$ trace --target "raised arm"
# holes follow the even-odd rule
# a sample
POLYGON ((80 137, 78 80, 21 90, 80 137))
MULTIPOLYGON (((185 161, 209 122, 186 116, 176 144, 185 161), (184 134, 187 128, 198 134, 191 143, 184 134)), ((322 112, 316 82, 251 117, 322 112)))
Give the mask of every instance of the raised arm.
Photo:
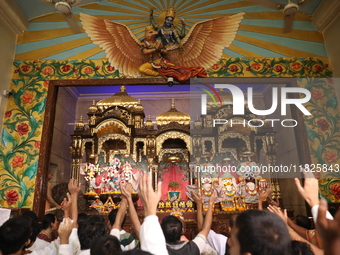
POLYGON ((198 231, 201 231, 203 227, 203 204, 200 191, 197 195, 195 192, 191 192, 191 195, 193 199, 196 204, 197 208, 197 223, 198 231))
POLYGON ((268 196, 270 192, 270 189, 268 189, 262 193, 260 193, 260 195, 258 197, 258 208, 259 210, 263 210, 263 201, 265 201, 268 196))
POLYGON ((307 243, 308 244, 309 244, 312 250, 315 255, 324 255, 323 250, 314 245, 301 236, 291 228, 288 225, 288 218, 286 208, 282 213, 281 209, 275 206, 270 205, 268 208, 268 210, 278 215, 286 224, 289 231, 290 236, 292 240, 294 240, 307 243))
POLYGON ((298 234, 305 239, 307 239, 306 229, 300 226, 299 226, 293 222, 290 218, 287 218, 287 223, 290 228, 291 228, 298 234))
POLYGON ((209 201, 209 205, 208 210, 205 217, 202 230, 198 233, 201 234, 202 234, 207 238, 208 235, 211 228, 212 221, 213 215, 213 207, 217 198, 217 192, 214 188, 213 191, 210 197, 209 201))
POLYGON ((138 238, 140 238, 140 222, 134 205, 132 199, 133 186, 129 183, 125 183, 121 182, 120 186, 121 188, 122 194, 126 197, 128 205, 129 215, 133 226, 138 238))
POLYGON ((327 219, 326 215, 328 211, 328 206, 327 202, 323 199, 320 200, 320 205, 318 209, 318 215, 316 223, 316 228, 322 240, 323 245, 324 249, 325 255, 335 255, 339 254, 340 248, 340 212, 339 208, 335 216, 334 220, 327 219))
POLYGON ((69 192, 71 193, 71 201, 72 199, 71 208, 71 217, 73 221, 73 226, 74 228, 78 228, 78 205, 77 200, 78 202, 78 195, 80 191, 81 187, 81 186, 80 182, 78 185, 77 180, 73 179, 71 179, 68 185, 69 192))
POLYGON ((121 203, 120 204, 120 208, 118 210, 114 224, 112 225, 112 229, 116 229, 120 230, 121 228, 122 222, 123 222, 127 207, 127 202, 125 197, 122 197, 121 203))
POLYGON ((158 190, 154 191, 151 184, 151 175, 148 173, 142 175, 140 179, 139 186, 139 195, 144 206, 144 210, 145 218, 140 230, 141 249, 149 252, 152 254, 167 255, 168 253, 166 246, 166 243, 163 232, 159 223, 158 218, 156 215, 157 206, 161 196, 161 182, 158 183, 158 190))
MULTIPOLYGON (((301 195, 309 205, 311 208, 311 214, 312 212, 314 222, 316 223, 316 221, 318 213, 319 201, 318 194, 319 188, 318 181, 313 174, 313 173, 305 171, 305 170, 301 168, 305 177, 304 186, 302 186, 299 180, 300 179, 295 178, 295 182, 298 190, 301 195)), ((327 219, 333 219, 332 215, 327 211, 326 215, 327 219)))
POLYGON ((71 218, 71 211, 72 199, 70 193, 67 193, 67 198, 64 198, 62 204, 62 208, 64 211, 64 216, 62 217, 67 218, 71 218))

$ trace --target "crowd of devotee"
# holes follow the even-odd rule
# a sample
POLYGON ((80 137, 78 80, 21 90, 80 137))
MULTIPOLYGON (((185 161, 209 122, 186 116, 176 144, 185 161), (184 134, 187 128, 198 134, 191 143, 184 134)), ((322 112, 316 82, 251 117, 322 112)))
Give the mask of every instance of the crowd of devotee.
POLYGON ((68 185, 68 192, 63 204, 64 216, 60 224, 54 214, 46 214, 40 222, 34 212, 30 211, 8 219, 0 228, 0 249, 2 255, 32 254, 61 255, 109 255, 122 254, 187 255, 191 254, 222 255, 228 254, 233 255, 245 254, 258 255, 285 255, 292 254, 296 255, 319 254, 331 255, 340 254, 340 210, 333 217, 328 211, 327 201, 318 198, 318 180, 311 176, 306 176, 303 186, 299 179, 295 180, 299 193, 310 206, 316 230, 307 229, 310 222, 296 216, 296 223, 287 217, 287 211, 274 204, 270 205, 266 208, 247 210, 231 217, 229 223, 231 233, 229 237, 215 232, 211 229, 213 218, 213 207, 217 194, 214 190, 210 197, 208 209, 204 214, 202 210, 202 198, 197 194, 191 194, 197 206, 197 217, 198 235, 189 241, 183 234, 184 222, 178 217, 172 215, 166 216, 160 223, 156 211, 161 195, 161 188, 155 191, 151 183, 150 174, 143 174, 139 181, 139 195, 144 208, 144 219, 141 225, 132 200, 132 186, 128 183, 121 183, 122 199, 119 209, 112 210, 108 216, 108 222, 100 215, 94 215, 78 214, 77 201, 81 186, 72 178, 68 185), (135 237, 123 229, 127 212, 136 233, 135 237))

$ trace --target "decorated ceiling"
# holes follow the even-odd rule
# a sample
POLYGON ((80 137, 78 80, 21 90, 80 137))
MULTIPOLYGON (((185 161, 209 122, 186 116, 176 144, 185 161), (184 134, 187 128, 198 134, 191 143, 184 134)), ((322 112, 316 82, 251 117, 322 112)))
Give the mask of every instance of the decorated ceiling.
MULTIPOLYGON (((182 17, 185 21, 187 33, 195 23, 209 19, 217 18, 234 14, 246 12, 241 22, 234 40, 231 45, 223 50, 224 57, 229 58, 307 58, 311 57, 320 59, 328 63, 322 35, 312 26, 311 15, 303 12, 303 8, 296 14, 292 32, 283 34, 284 21, 282 12, 259 5, 249 1, 237 0, 219 1, 203 1, 196 0, 190 1, 178 0, 122 1, 104 0, 98 2, 78 5, 72 8, 73 16, 81 27, 79 14, 82 13, 124 24, 128 27, 138 39, 142 39, 144 35, 144 27, 149 24, 149 11, 153 10, 155 19, 160 23, 164 22, 164 16, 169 7, 173 6, 176 13, 174 24, 180 26, 182 17)), ((65 20, 62 14, 56 11, 46 15, 30 19, 28 30, 18 38, 15 60, 67 60, 84 59, 95 60, 105 58, 105 52, 98 46, 94 44, 82 28, 80 33, 74 34, 65 20)))

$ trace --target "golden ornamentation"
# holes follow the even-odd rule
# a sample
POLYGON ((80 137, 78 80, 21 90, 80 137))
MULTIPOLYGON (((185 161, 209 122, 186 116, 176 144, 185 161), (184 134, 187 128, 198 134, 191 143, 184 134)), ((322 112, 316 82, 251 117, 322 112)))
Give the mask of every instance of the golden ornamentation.
POLYGON ((205 153, 211 153, 211 155, 215 155, 216 151, 215 150, 215 138, 213 137, 205 137, 201 139, 202 143, 202 152, 205 153), (205 147, 205 141, 211 141, 212 147, 211 146, 211 151, 208 152, 205 147))
POLYGON ((158 155, 160 152, 162 148, 164 141, 170 138, 175 139, 182 139, 186 144, 186 146, 189 152, 191 151, 191 145, 190 141, 191 139, 190 135, 180 132, 174 131, 170 131, 159 135, 156 139, 156 154, 158 155))
POLYGON ((249 136, 242 134, 240 134, 235 132, 231 132, 229 133, 225 133, 219 136, 218 143, 218 151, 219 153, 223 153, 227 152, 227 148, 223 148, 222 145, 222 144, 225 139, 232 138, 238 138, 243 140, 246 144, 247 148, 251 148, 250 144, 250 140, 249 136))
POLYGON ((85 138, 87 139, 82 139, 81 155, 84 155, 85 151, 85 147, 86 143, 90 143, 93 145, 91 146, 92 148, 91 154, 94 154, 94 148, 93 139, 91 138, 85 138))
POLYGON ((174 7, 170 6, 172 7, 169 7, 168 11, 166 13, 166 17, 172 17, 174 20, 176 13, 175 15, 175 11, 174 7))
POLYGON ((189 153, 187 149, 161 149, 161 151, 159 153, 159 159, 161 160, 163 159, 163 155, 166 154, 172 154, 181 153, 183 155, 184 161, 189 162, 189 153))
POLYGON ((126 146, 126 149, 121 149, 119 150, 119 154, 129 154, 130 152, 130 137, 120 134, 110 134, 99 138, 98 141, 98 147, 99 155, 101 151, 102 152, 106 155, 106 153, 104 149, 103 148, 103 143, 111 139, 113 140, 117 139, 117 140, 119 139, 125 142, 126 146))
POLYGON ((183 161, 182 160, 180 157, 176 156, 172 156, 168 157, 165 161, 171 163, 175 163, 183 161))
POLYGON ((158 128, 159 128, 172 122, 176 122, 180 124, 184 125, 188 127, 190 126, 190 115, 178 111, 175 107, 175 102, 173 98, 172 100, 171 109, 168 111, 164 113, 160 114, 156 117, 156 123, 158 128))
POLYGON ((83 122, 83 118, 81 114, 79 121, 75 124, 75 131, 84 131, 85 129, 85 123, 83 122))
POLYGON ((131 134, 131 130, 130 128, 126 126, 127 125, 120 120, 116 119, 107 119, 109 120, 105 120, 99 124, 96 128, 96 133, 97 133, 102 129, 107 127, 111 127, 114 126, 120 128, 126 135, 130 135, 131 134))
POLYGON ((108 107, 115 106, 123 106, 129 109, 129 108, 133 108, 137 105, 139 104, 138 100, 132 97, 126 93, 126 88, 125 86, 121 86, 120 88, 120 92, 115 93, 113 96, 109 97, 99 101, 97 104, 97 107, 101 109, 107 109, 108 107))
POLYGON ((153 26, 151 25, 147 25, 145 28, 145 32, 149 31, 150 30, 154 30, 153 26))
POLYGON ((149 114, 147 117, 147 120, 144 125, 145 127, 145 129, 149 130, 153 130, 154 128, 154 124, 151 119, 151 117, 149 114))
MULTIPOLYGON (((138 153, 137 150, 137 143, 139 142, 143 142, 144 144, 145 145, 146 145, 146 138, 134 138, 133 151, 133 153, 132 158, 136 161, 137 161, 137 157, 136 159, 138 153)), ((147 146, 143 146, 143 154, 146 155, 146 147, 147 146)))
POLYGON ((91 106, 90 106, 88 111, 90 112, 88 113, 96 113, 98 109, 96 105, 95 100, 93 100, 93 102, 91 106))

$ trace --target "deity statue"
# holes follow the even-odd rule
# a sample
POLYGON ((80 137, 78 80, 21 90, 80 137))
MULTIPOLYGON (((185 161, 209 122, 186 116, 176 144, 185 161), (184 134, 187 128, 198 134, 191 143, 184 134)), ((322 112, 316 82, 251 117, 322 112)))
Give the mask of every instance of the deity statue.
POLYGON ((120 181, 125 182, 131 183, 132 187, 133 187, 133 191, 136 192, 138 188, 138 184, 137 177, 133 172, 133 170, 130 163, 128 162, 127 162, 123 165, 122 170, 120 176, 120 181))
POLYGON ((232 200, 236 193, 236 188, 234 184, 232 179, 230 178, 224 178, 223 181, 223 185, 222 189, 224 196, 227 200, 232 200))
POLYGON ((158 25, 155 21, 153 15, 153 10, 150 10, 150 21, 154 29, 158 34, 162 43, 165 47, 170 46, 177 44, 177 45, 181 45, 181 39, 184 38, 185 34, 185 24, 184 19, 181 19, 182 27, 180 32, 178 34, 178 32, 173 23, 175 18, 175 11, 174 7, 170 7, 166 13, 165 18, 163 25, 158 25))
MULTIPOLYGON (((161 34, 162 40, 156 43, 156 38, 160 34, 151 26, 147 27, 144 41, 139 41, 129 28, 125 25, 81 13, 80 16, 84 29, 93 42, 101 47, 105 52, 110 64, 124 74, 133 77, 140 77, 144 68, 140 68, 141 65, 150 61, 150 53, 152 57, 151 63, 156 61, 156 55, 158 55, 159 63, 153 63, 157 67, 155 71, 164 76, 169 77, 173 77, 181 81, 197 76, 206 76, 205 70, 218 62, 222 56, 224 47, 229 47, 235 37, 240 23, 245 13, 240 13, 233 15, 202 21, 193 25, 184 38, 180 39, 183 35, 182 31, 179 35, 173 28, 173 24, 175 13, 174 7, 167 11, 165 24, 155 27, 161 34), (165 68, 170 68, 171 71, 165 72, 165 68), (189 70, 193 70, 193 74, 189 75, 189 70), (144 53, 141 54, 140 48, 144 53), (175 72, 174 76, 171 72, 175 72)), ((150 12, 151 23, 155 23, 152 17, 154 12, 150 12)), ((182 30, 185 28, 182 20, 182 30)))

